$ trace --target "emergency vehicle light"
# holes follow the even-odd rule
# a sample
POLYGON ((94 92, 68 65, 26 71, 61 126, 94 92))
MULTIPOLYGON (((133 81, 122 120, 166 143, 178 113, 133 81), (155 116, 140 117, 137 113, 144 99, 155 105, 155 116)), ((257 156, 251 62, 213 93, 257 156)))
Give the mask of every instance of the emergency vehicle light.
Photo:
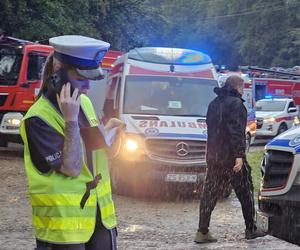
POLYGON ((163 64, 178 65, 200 65, 207 64, 211 63, 211 58, 207 55, 199 51, 187 49, 172 48, 152 47, 144 47, 142 48, 136 48, 129 51, 128 56, 129 59, 153 63, 163 64))
POLYGON ((267 95, 266 94, 265 99, 273 99, 273 96, 271 95, 267 95))

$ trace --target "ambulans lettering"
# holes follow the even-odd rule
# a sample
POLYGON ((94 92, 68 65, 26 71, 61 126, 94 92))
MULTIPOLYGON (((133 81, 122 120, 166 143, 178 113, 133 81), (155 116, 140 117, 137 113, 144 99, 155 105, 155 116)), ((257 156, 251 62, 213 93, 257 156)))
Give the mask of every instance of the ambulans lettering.
POLYGON ((141 128, 147 128, 145 127, 154 128, 184 128, 203 129, 207 129, 207 126, 205 122, 194 122, 176 121, 162 121, 152 120, 148 121, 146 120, 142 120, 144 121, 139 121, 139 122, 138 126, 141 128))
POLYGON ((193 122, 188 122, 188 127, 191 128, 197 128, 197 124, 193 122))
POLYGON ((170 127, 176 127, 176 125, 175 121, 171 121, 171 123, 170 127))
POLYGON ((139 127, 143 128, 147 127, 147 121, 140 121, 139 127))
POLYGON ((198 122, 197 123, 197 127, 201 129, 207 129, 207 125, 205 121, 200 121, 198 122))
POLYGON ((158 127, 158 121, 154 120, 155 121, 149 121, 149 127, 158 127))
POLYGON ((177 124, 179 128, 180 127, 185 128, 186 127, 186 123, 184 122, 179 122, 178 120, 177 124))
POLYGON ((165 121, 161 121, 160 123, 160 127, 168 127, 168 123, 165 121))

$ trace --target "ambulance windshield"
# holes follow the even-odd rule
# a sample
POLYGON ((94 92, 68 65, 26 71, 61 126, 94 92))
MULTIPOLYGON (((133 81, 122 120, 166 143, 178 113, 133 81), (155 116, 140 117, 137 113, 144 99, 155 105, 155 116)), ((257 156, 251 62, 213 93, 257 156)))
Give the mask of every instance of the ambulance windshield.
POLYGON ((208 79, 190 78, 164 76, 127 76, 125 90, 124 109, 124 113, 131 114, 142 114, 163 115, 186 116, 198 116, 205 117, 207 112, 208 105, 216 95, 213 90, 217 85, 217 81, 208 79))
POLYGON ((256 104, 256 109, 257 111, 268 112, 275 112, 284 111, 284 109, 286 105, 287 102, 284 100, 279 100, 281 101, 275 100, 277 101, 269 100, 258 100, 256 104))
POLYGON ((22 60, 22 54, 19 54, 14 48, 4 47, 0 47, 0 85, 15 85, 17 81, 19 74, 20 69, 22 60))

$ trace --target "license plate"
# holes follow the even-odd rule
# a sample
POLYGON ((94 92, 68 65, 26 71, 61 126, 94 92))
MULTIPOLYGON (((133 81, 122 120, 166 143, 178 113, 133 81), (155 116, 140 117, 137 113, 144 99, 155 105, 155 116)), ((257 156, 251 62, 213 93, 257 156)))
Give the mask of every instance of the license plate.
POLYGON ((19 127, 13 126, 6 126, 6 129, 9 130, 15 130, 19 129, 19 127))
POLYGON ((256 217, 256 224, 258 228, 265 232, 268 232, 269 224, 269 218, 267 216, 260 212, 257 212, 256 217))
POLYGON ((197 175, 191 174, 167 174, 166 178, 165 179, 166 182, 179 182, 192 183, 196 183, 197 181, 197 175))

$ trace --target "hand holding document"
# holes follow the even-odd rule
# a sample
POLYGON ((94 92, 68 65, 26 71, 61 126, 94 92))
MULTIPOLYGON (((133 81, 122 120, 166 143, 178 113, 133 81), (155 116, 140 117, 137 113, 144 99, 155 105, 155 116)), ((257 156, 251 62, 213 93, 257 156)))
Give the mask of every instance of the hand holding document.
POLYGON ((111 147, 113 143, 118 132, 118 127, 115 127, 111 129, 107 131, 106 130, 105 137, 105 141, 107 146, 110 147, 111 147))
POLYGON ((100 130, 104 130, 103 132, 101 131, 104 136, 106 144, 109 147, 111 147, 115 140, 119 135, 125 128, 125 123, 118 119, 114 118, 113 118, 109 120, 105 127, 104 128, 102 124, 102 128, 100 128, 100 130))
POLYGON ((105 126, 102 123, 95 127, 93 127, 81 128, 80 132, 82 137, 83 137, 84 141, 88 142, 86 146, 87 147, 91 150, 93 150, 106 147, 112 147, 112 146, 116 139, 123 130, 125 128, 125 124, 122 121, 115 119, 114 120, 110 122, 105 126))

